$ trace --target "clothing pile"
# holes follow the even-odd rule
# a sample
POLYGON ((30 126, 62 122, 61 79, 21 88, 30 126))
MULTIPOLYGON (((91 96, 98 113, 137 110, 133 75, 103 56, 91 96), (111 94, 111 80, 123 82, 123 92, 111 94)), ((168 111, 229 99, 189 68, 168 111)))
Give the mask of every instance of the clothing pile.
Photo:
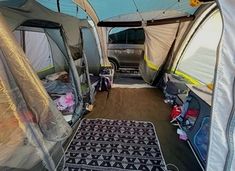
POLYGON ((70 82, 68 73, 64 71, 63 72, 59 72, 46 76, 47 77, 43 80, 42 81, 45 88, 50 96, 54 101, 59 111, 60 111, 65 115, 70 114, 74 112, 75 99, 74 96, 72 83, 70 82))

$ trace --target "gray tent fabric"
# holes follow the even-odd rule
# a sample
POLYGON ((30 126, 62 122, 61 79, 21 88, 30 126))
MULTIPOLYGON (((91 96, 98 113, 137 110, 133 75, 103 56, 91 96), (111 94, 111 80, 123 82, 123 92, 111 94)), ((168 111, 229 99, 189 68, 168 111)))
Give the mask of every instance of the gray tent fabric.
POLYGON ((220 14, 218 10, 214 12, 208 17, 206 19, 200 26, 196 31, 190 40, 186 47, 177 67, 176 73, 183 73, 199 81, 203 84, 208 84, 213 83, 215 66, 216 60, 216 50, 221 36, 222 28, 222 20, 220 14))
MULTIPOLYGON (((80 117, 80 116, 82 112, 82 107, 83 103, 81 85, 79 76, 76 69, 75 64, 70 53, 70 49, 66 46, 67 44, 66 38, 63 36, 64 34, 63 30, 60 28, 43 28, 35 27, 21 26, 16 29, 24 32, 27 37, 28 32, 32 32, 31 33, 33 37, 32 37, 28 39, 32 40, 37 38, 32 34, 39 34, 37 33, 45 34, 50 47, 49 47, 51 51, 51 59, 47 59, 53 61, 52 65, 36 73, 38 74, 40 78, 43 78, 50 73, 51 74, 62 71, 69 70, 71 78, 71 80, 73 83, 73 88, 76 98, 75 98, 77 106, 76 109, 75 114, 76 112, 76 117, 80 117)), ((41 52, 41 54, 43 50, 42 48, 36 49, 38 45, 37 44, 38 42, 35 44, 30 45, 32 46, 31 50, 35 52, 41 52)), ((32 52, 29 57, 31 61, 33 60, 37 60, 37 56, 36 54, 32 52)), ((41 56, 41 62, 46 60, 47 56, 41 56)), ((27 51, 27 45, 28 43, 26 41, 26 53, 27 51)), ((75 116, 74 114, 74 121, 76 121, 75 116)), ((33 64, 34 67, 37 64, 33 64)), ((40 40, 36 40, 34 41, 38 41, 40 40)))
POLYGON ((61 31, 58 29, 44 29, 46 35, 50 45, 50 48, 52 52, 52 56, 54 71, 57 72, 64 71, 62 70, 68 69, 68 64, 66 60, 64 59, 68 58, 68 57, 67 53, 63 44, 63 41, 59 33, 61 31), (58 38, 56 37, 59 36, 58 38), (49 31, 50 30, 52 31, 49 31))
MULTIPOLYGON (((55 165, 50 157, 49 151, 53 144, 47 140, 56 141, 63 139, 69 135, 71 131, 70 127, 61 119, 60 112, 52 106, 52 103, 41 86, 37 89, 39 82, 28 62, 25 59, 23 52, 16 44, 10 32, 29 19, 47 20, 62 23, 68 38, 69 46, 73 48, 81 47, 81 41, 78 27, 81 23, 76 19, 69 18, 62 14, 52 12, 35 2, 28 0, 24 6, 19 5, 20 9, 1 7, 0 10, 6 18, 11 29, 7 28, 2 16, 0 16, 0 46, 2 51, 0 61, 0 95, 5 98, 0 98, 0 114, 11 113, 2 117, 5 120, 0 120, 0 126, 6 128, 6 131, 0 131, 0 137, 4 137, 1 141, 5 146, 0 145, 0 150, 4 152, 0 156, 1 166, 10 166, 14 163, 16 167, 24 168, 28 169, 37 162, 40 156, 47 164, 49 170, 55 170, 55 165), (32 97, 33 91, 39 100, 36 105, 32 97), (31 161, 27 161, 25 156, 30 157, 31 161), (55 112, 55 116, 50 114, 55 112), (25 87, 28 88, 26 92, 25 87), (16 153, 19 155, 12 155, 16 153)), ((220 45, 218 49, 218 55, 213 103, 210 134, 210 140, 207 164, 207 171, 222 170, 226 171, 235 170, 235 111, 234 107, 235 99, 235 79, 234 74, 235 66, 234 53, 235 35, 234 31, 235 25, 234 10, 235 0, 217 0, 222 13, 224 27, 223 34, 220 45)), ((141 72, 146 81, 151 83, 158 70, 162 65, 173 42, 176 34, 177 22, 169 31, 165 30, 163 26, 156 26, 157 33, 149 34, 146 43, 146 57, 142 64, 141 72), (163 42, 162 34, 165 34, 164 39, 167 43, 163 42)), ((98 30, 103 45, 102 52, 106 54, 107 44, 106 30, 103 28, 98 30)), ((151 28, 145 28, 146 32, 152 33, 151 28)), ((76 0, 81 4, 82 0, 76 0)), ((95 22, 97 24, 99 20, 95 22)))
MULTIPOLYGON (((19 141, 14 141, 13 135, 6 131, 6 135, 4 132, 0 135, 6 139, 0 148, 3 153, 1 156, 0 170, 7 168, 32 169, 31 168, 40 162, 43 161, 48 170, 55 170, 57 162, 52 159, 51 152, 53 152, 56 143, 65 139, 71 134, 71 128, 67 123, 47 93, 35 74, 34 70, 30 66, 26 67, 27 71, 22 72, 18 72, 19 76, 9 67, 7 62, 4 62, 4 68, 8 68, 14 77, 14 80, 5 80, 6 83, 17 85, 4 94, 14 95, 14 98, 8 98, 10 99, 6 102, 18 109, 21 105, 26 114, 16 111, 12 112, 8 110, 5 111, 1 114, 12 113, 13 121, 18 122, 14 127, 10 124, 7 128, 15 130, 19 141), (20 120, 19 116, 27 117, 25 119, 31 119, 30 117, 35 116, 33 121, 28 124, 20 120), (33 75, 35 80, 29 79, 24 80, 30 73, 33 75), (18 88, 18 79, 21 79, 23 87, 18 88), (29 143, 25 144, 25 139, 29 139, 29 143), (31 160, 26 160, 27 156, 31 158, 31 160), (17 103, 13 106, 16 97, 17 103), (30 87, 39 90, 31 90, 30 87), (38 110, 40 110, 40 115, 38 115, 38 110), (22 105, 18 103, 20 101, 22 105)), ((53 62, 54 72, 68 69, 74 73, 71 75, 71 79, 75 87, 73 87, 75 95, 75 106, 76 106, 72 120, 74 123, 80 116, 83 109, 83 101, 81 93, 80 79, 70 52, 71 47, 75 48, 78 52, 77 44, 79 47, 80 35, 80 24, 84 27, 88 25, 87 21, 81 23, 75 18, 52 12, 33 1, 27 1, 26 5, 21 8, 25 9, 12 9, 4 7, 0 7, 0 11, 3 12, 4 17, 10 26, 10 30, 24 31, 27 42, 25 48, 27 55, 34 58, 31 62, 34 66, 38 66, 35 62, 35 52, 48 52, 40 56, 45 58, 45 55, 50 55, 53 62), (45 21, 44 19, 62 24, 57 26, 59 28, 43 28, 24 26, 19 26, 29 20, 41 20, 45 21), (45 42, 45 37, 49 43, 50 53, 47 45, 36 48, 32 41, 39 41, 38 36, 34 36, 43 33, 45 34, 40 38, 45 42), (67 29, 63 31, 60 27, 65 25, 67 29), (34 45, 34 48, 30 48, 30 45, 34 45), (68 42, 65 39, 70 38, 68 42), (35 50, 30 52, 27 50, 34 50, 35 50), (64 35, 66 32, 66 37, 64 35), (69 46, 67 46, 69 41, 69 46)), ((24 62, 29 62, 21 50, 20 55, 24 62)), ((15 35, 20 44, 23 45, 20 39, 21 33, 17 34, 15 32, 15 35)), ((20 61, 15 59, 15 63, 11 63, 11 65, 21 65, 20 61)), ((37 70, 44 69, 45 63, 42 67, 35 69, 37 70)), ((12 54, 16 55, 18 52, 19 49, 12 54)), ((7 87, 3 83, 4 91, 7 87)), ((2 123, 8 123, 4 119, 2 123)), ((1 106, 6 104, 6 103, 0 103, 1 106)), ((16 66, 15 69, 19 69, 21 68, 16 66)), ((5 73, 4 69, 1 73, 5 73)), ((3 57, 6 56, 4 52, 3 57)), ((9 60, 12 58, 6 58, 9 60)), ((10 75, 9 73, 4 75, 10 75)))
POLYGON ((90 73, 92 73, 98 75, 100 70, 101 63, 100 62, 100 58, 99 50, 97 46, 95 36, 93 31, 92 28, 82 28, 81 31, 82 31, 83 39, 83 44, 84 52, 86 55, 88 63, 90 73))
POLYGON ((0 137, 5 137, 0 139, 1 159, 1 167, 10 167, 30 169, 33 165, 42 160, 43 160, 49 170, 55 170, 55 164, 49 153, 49 151, 54 143, 66 139, 71 133, 71 128, 64 119, 62 115, 58 110, 42 85, 38 77, 34 72, 22 49, 18 44, 13 36, 2 15, 0 15, 0 47, 2 51, 1 59, 0 92, 2 97, 0 103, 2 112, 1 113, 1 124, 2 129, 0 137), (32 156, 32 160, 24 160, 30 156, 32 156), (10 130, 14 132, 9 132, 10 130))
POLYGON ((87 20, 80 20, 74 17, 69 16, 60 13, 54 12, 46 8, 37 2, 33 0, 26 0, 24 5, 19 7, 20 8, 10 8, 2 6, 0 8, 1 13, 5 16, 7 22, 10 26, 11 30, 14 30, 26 21, 31 19, 38 20, 51 21, 56 23, 60 23, 65 31, 66 37, 68 41, 69 46, 72 51, 74 58, 81 57, 82 55, 82 48, 80 31, 79 27, 83 25, 87 25, 87 20))
POLYGON ((77 4, 87 13, 94 23, 94 26, 96 31, 99 38, 99 45, 102 50, 101 65, 104 67, 111 66, 109 61, 108 59, 107 42, 107 32, 106 28, 102 28, 97 26, 98 22, 100 21, 98 16, 97 15, 95 11, 89 2, 90 1, 79 0, 75 0, 73 1, 77 4))
POLYGON ((144 61, 142 61, 139 68, 141 74, 143 78, 147 83, 152 84, 153 81, 159 69, 165 61, 167 57, 169 51, 176 36, 176 33, 178 29, 179 25, 179 23, 176 23, 172 24, 168 24, 164 25, 152 26, 144 27, 145 35, 145 50, 144 61))
POLYGON ((221 10, 223 21, 223 30, 221 39, 220 44, 218 50, 218 56, 216 72, 215 85, 213 101, 212 114, 211 121, 209 150, 208 154, 207 165, 207 171, 213 171, 217 170, 230 171, 235 170, 235 111, 234 107, 235 101, 235 73, 234 75, 235 67, 235 62, 234 58, 235 46, 234 48, 235 40, 235 34, 234 30, 235 26, 235 0, 218 0, 220 10, 221 10))
MULTIPOLYGON (((35 57, 33 58, 29 58, 30 61, 34 69, 38 72, 44 70, 53 66, 53 62, 52 57, 50 46, 46 36, 44 33, 36 32, 31 32, 27 31, 26 33, 25 31, 25 50, 26 56, 31 57, 35 57), (47 60, 43 59, 47 56, 47 60)), ((19 30, 18 32, 20 32, 19 30)))

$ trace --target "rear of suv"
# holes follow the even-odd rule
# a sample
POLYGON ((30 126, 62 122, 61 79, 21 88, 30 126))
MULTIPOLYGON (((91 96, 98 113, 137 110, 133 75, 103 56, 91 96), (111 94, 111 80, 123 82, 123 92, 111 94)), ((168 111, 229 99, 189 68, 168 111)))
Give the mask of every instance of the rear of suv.
POLYGON ((140 60, 144 58, 144 46, 145 36, 143 28, 114 28, 110 31, 109 35, 108 52, 108 54, 109 60, 115 70, 123 69, 125 68, 138 70, 138 68, 140 60))

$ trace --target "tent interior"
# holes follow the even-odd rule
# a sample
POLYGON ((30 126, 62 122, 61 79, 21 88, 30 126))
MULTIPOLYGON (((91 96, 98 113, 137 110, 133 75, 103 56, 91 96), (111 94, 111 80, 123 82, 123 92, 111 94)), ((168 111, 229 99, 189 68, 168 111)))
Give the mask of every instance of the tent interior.
MULTIPOLYGON (((46 28, 40 28, 35 26, 33 27, 27 27, 27 23, 19 27, 14 31, 14 35, 16 36, 19 43, 22 43, 25 53, 33 68, 39 77, 42 81, 43 85, 49 94, 51 98, 55 101, 59 110, 63 113, 64 117, 71 122, 73 113, 77 110, 75 106, 79 106, 79 104, 83 102, 82 95, 87 93, 85 88, 82 92, 78 92, 82 90, 77 87, 83 87, 80 85, 76 85, 81 82, 76 82, 74 78, 75 77, 72 71, 71 67, 69 67, 68 56, 62 37, 60 35, 60 29, 46 28), (71 98, 71 103, 66 106, 62 101, 63 98, 71 98), (80 101, 75 101, 76 98, 80 101)), ((81 115, 78 112, 77 115, 81 115)))
POLYGON ((0 136, 0 170, 15 171, 35 170, 42 171, 47 170, 51 171, 58 170, 72 171, 83 170, 121 170, 198 171, 202 170, 210 171, 219 170, 230 171, 235 170, 235 149, 234 74, 235 64, 234 59, 235 24, 234 11, 235 3, 231 0, 145 0, 128 0, 124 1, 108 0, 59 0, 55 1, 43 0, 0 0, 0 136), (111 52, 120 55, 124 52, 127 63, 134 56, 140 54, 138 69, 126 68, 122 70, 117 69, 119 65, 112 65, 111 52), (137 53, 130 46, 141 47, 137 53))

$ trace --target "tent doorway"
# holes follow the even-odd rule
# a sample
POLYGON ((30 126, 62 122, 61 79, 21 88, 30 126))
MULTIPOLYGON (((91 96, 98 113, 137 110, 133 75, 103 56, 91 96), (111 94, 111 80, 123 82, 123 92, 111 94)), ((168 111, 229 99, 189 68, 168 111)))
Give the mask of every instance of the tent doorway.
POLYGON ((43 85, 54 102, 57 107, 59 111, 61 111, 64 117, 70 124, 74 124, 78 118, 82 115, 83 109, 83 99, 81 87, 80 78, 76 70, 74 70, 75 65, 73 61, 69 55, 65 40, 62 35, 63 33, 61 29, 58 25, 54 25, 45 27, 39 27, 43 24, 42 20, 37 28, 36 22, 30 21, 17 28, 14 32, 14 34, 18 41, 21 45, 25 52, 32 67, 39 77, 43 85), (29 23, 34 23, 32 28, 29 23))

